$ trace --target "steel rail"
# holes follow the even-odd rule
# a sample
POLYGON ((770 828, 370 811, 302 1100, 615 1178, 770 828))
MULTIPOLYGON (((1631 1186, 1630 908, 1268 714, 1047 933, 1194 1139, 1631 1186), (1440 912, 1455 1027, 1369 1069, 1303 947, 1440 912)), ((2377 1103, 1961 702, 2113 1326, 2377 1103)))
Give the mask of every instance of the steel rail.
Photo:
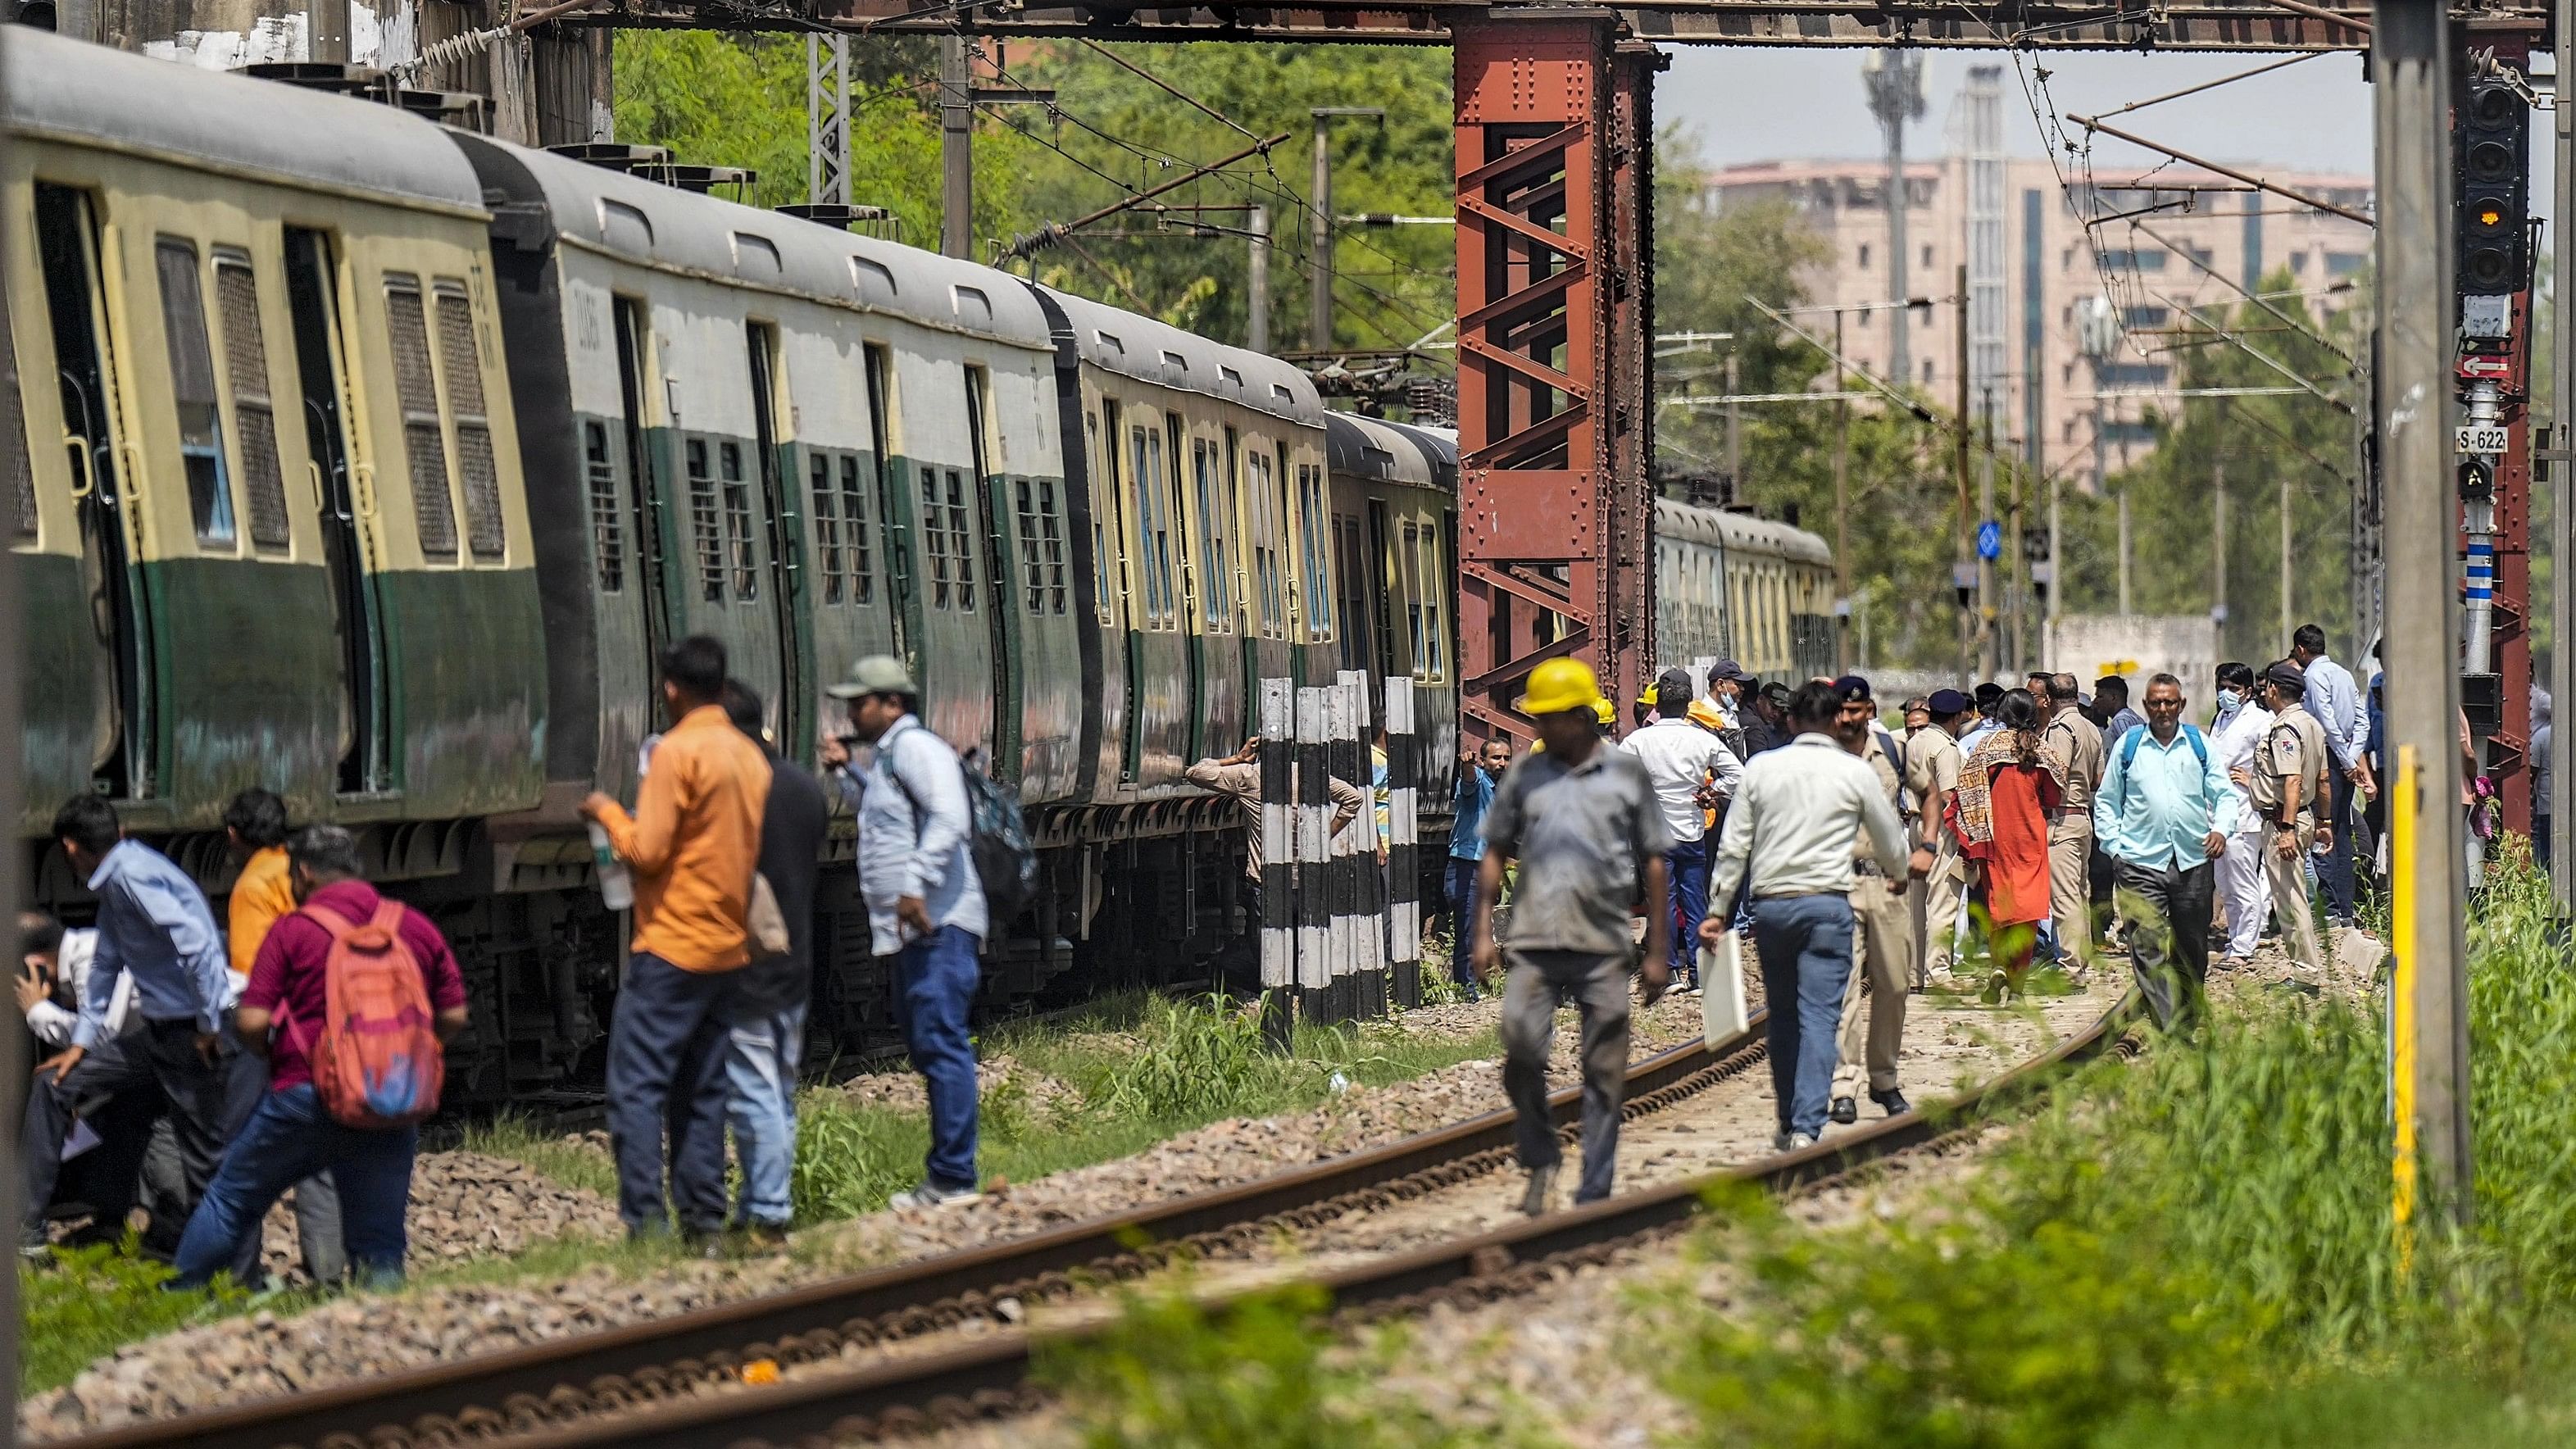
MULTIPOLYGON (((988 1314, 1001 1296, 1041 1299, 1076 1287, 1074 1274, 1120 1278, 1148 1271, 1173 1247, 1221 1248, 1264 1235, 1292 1215, 1328 1217, 1435 1190, 1500 1166, 1513 1140, 1514 1115, 1501 1109, 1388 1144, 1230 1187, 1023 1237, 854 1274, 781 1293, 281 1397, 253 1401, 56 1441, 53 1449, 270 1449, 280 1446, 384 1445, 482 1439, 575 1418, 716 1376, 734 1360, 824 1358, 844 1344, 894 1341, 988 1314)), ((1630 1066, 1624 1115, 1643 1116, 1761 1062, 1767 1009, 1757 1008, 1747 1030, 1717 1043, 1691 1042, 1630 1066)), ((1563 1129, 1579 1118, 1579 1085, 1550 1094, 1551 1117, 1563 1129)))
MULTIPOLYGON (((1777 1193, 1837 1178, 1873 1161, 1933 1145, 1980 1119, 2039 1094, 2067 1070, 2112 1048, 2137 1001, 2133 991, 2083 1032, 1978 1087, 1923 1111, 1887 1118, 1801 1150, 1306 1279, 1327 1292, 1338 1309, 1404 1311, 1445 1293, 1487 1299, 1513 1290, 1512 1277, 1536 1288, 1548 1268, 1588 1254, 1597 1262, 1622 1243, 1683 1224, 1697 1213, 1712 1186, 1745 1182, 1777 1193)), ((1015 1331, 957 1349, 679 1401, 647 1412, 584 1421, 504 1441, 508 1449, 698 1449, 866 1440, 1021 1412, 1035 1403, 1028 1376, 1039 1355, 1098 1337, 1102 1325, 1045 1332, 1015 1331)), ((1207 1305, 1218 1312, 1267 1288, 1212 1295, 1207 1305)))

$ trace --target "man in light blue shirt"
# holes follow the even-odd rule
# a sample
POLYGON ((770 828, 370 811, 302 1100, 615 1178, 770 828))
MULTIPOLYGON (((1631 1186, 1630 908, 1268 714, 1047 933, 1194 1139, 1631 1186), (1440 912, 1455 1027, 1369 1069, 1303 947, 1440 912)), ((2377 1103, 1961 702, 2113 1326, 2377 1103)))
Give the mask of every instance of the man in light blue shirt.
POLYGON ((2158 673, 2145 694, 2146 728, 2132 732, 2106 753, 2104 776, 2092 804, 2095 833, 2102 849, 2113 858, 2115 890, 2129 930, 2133 969, 2152 1015, 2161 1028, 2187 1027, 2198 1020, 2206 975, 2216 858, 2224 855, 2238 805, 2219 753, 2197 729, 2181 722, 2185 701, 2178 678, 2158 673))
POLYGON ((2306 710, 2321 724, 2333 762, 2331 800, 2317 802, 2321 821, 2328 833, 2330 848, 2316 859, 2317 874, 2327 899, 2330 923, 2350 926, 2356 908, 2351 815, 2354 788, 2367 785, 2369 773, 2365 755, 2369 728, 2365 703, 2351 673, 2326 655, 2326 638, 2321 626, 2308 622, 2295 631, 2290 658, 2304 670, 2306 710))
MULTIPOLYGON (((981 975, 977 957, 988 929, 987 904, 972 854, 972 813, 957 751, 918 719, 920 690, 900 661, 879 654, 858 660, 848 681, 826 691, 849 704, 851 735, 821 752, 826 767, 843 767, 853 740, 875 747, 856 797, 860 889, 868 908, 875 955, 896 960, 897 998, 910 1058, 924 1078, 932 1130, 923 1183, 891 1199, 896 1209, 937 1208, 974 1202, 981 1196, 976 1162, 979 1097, 969 1015, 981 975)), ((854 788, 845 770, 844 796, 854 788)))
MULTIPOLYGON (((265 1069, 244 1054, 226 1025, 238 992, 223 938, 202 891, 185 871, 159 852, 124 836, 113 806, 92 794, 74 796, 57 812, 52 832, 77 874, 97 897, 95 952, 68 1047, 38 1065, 24 1114, 21 1149, 28 1172, 28 1200, 40 1215, 73 1122, 125 1091, 154 1084, 165 1097, 180 1158, 184 1202, 172 1225, 155 1222, 155 1233, 165 1237, 194 1210, 234 1133, 255 1108, 265 1086, 265 1069), (121 975, 133 982, 132 1018, 122 1036, 110 1029, 108 1018, 121 975)), ((42 1250, 41 1216, 24 1225, 22 1249, 42 1250)))

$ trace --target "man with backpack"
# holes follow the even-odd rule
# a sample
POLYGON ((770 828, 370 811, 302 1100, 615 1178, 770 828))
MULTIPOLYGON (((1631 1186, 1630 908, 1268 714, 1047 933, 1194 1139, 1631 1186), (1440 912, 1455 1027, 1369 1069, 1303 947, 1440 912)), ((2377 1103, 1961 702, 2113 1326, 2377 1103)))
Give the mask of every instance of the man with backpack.
POLYGON ((857 792, 858 868, 876 955, 896 957, 897 996, 911 1062, 924 1077, 932 1131, 924 1181, 890 1200, 897 1210, 968 1204, 981 1198, 977 1167, 978 1086, 968 1017, 979 983, 980 944, 990 928, 986 891, 978 868, 975 814, 958 752, 917 718, 920 690, 900 660, 878 654, 857 661, 848 681, 828 691, 848 704, 851 734, 828 743, 821 754, 826 767, 846 766, 851 741, 873 745, 873 756, 856 783, 844 771, 845 792, 857 792))
POLYGON ((2161 1028, 2188 1027, 2199 1019, 2207 972, 2216 861, 2225 854, 2237 807, 2222 758, 2197 728, 2182 722, 2185 699, 2178 678, 2160 673, 2150 681, 2144 699, 2147 722, 2111 742, 2101 784, 2092 801, 2092 825, 2103 849, 2112 857, 2121 915, 2128 923, 2133 969, 2150 1012, 2161 1028))
POLYGON ((274 924, 260 947, 233 1023, 243 1048, 269 1062, 267 1093, 223 1156, 179 1243, 173 1287, 197 1287, 234 1264, 245 1238, 255 1237, 269 1208, 288 1187, 329 1169, 338 1188, 344 1246, 359 1281, 376 1287, 400 1282, 407 1247, 406 1214, 419 1122, 435 1111, 443 1078, 443 1044, 468 1024, 462 975, 442 935, 426 916, 384 898, 364 879, 355 837, 339 826, 316 825, 298 832, 287 845, 297 911, 274 924))

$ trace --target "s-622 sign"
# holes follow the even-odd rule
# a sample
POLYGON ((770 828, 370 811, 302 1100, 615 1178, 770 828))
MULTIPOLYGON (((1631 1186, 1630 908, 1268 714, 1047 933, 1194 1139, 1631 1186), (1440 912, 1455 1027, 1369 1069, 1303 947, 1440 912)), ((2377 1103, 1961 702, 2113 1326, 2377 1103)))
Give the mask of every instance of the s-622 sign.
POLYGON ((2493 455, 2507 452, 2509 445, 2509 430, 2506 426, 2493 424, 2464 424, 2457 427, 2455 452, 2461 455, 2493 455))

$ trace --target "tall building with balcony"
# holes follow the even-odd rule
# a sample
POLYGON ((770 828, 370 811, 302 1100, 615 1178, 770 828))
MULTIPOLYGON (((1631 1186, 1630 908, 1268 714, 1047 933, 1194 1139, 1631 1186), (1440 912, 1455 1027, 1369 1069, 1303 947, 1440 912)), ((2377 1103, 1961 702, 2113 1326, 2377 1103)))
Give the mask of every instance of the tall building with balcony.
MULTIPOLYGON (((1982 418, 1990 405, 1996 432, 2039 466, 2089 490, 2153 447, 2150 413, 2173 414, 2182 367, 2171 347, 2191 308, 2235 309, 2242 299, 2230 285, 2257 292, 2274 272, 2287 272, 2296 295, 2267 299, 2321 319, 2348 304, 2371 253, 2371 231, 2358 222, 2191 167, 2165 167, 2140 180, 2136 168, 2096 167, 2093 177, 2061 176, 2048 159, 2004 159, 2005 358, 1998 388, 1982 377, 1969 414, 1982 418), (2079 309, 2093 297, 2106 297, 2120 326, 2119 345, 2096 365, 2080 345, 2079 309)), ((1838 307, 1845 354, 1855 366, 1887 381, 1892 328, 1908 328, 1909 385, 1946 410, 1958 400, 1957 267, 1971 261, 1970 157, 1956 155, 1905 167, 1906 257, 1888 256, 1886 166, 1879 160, 1784 160, 1736 165, 1709 173, 1696 200, 1711 213, 1775 200, 1795 207, 1827 243, 1827 259, 1805 276, 1809 329, 1830 336, 1838 307), (1891 268, 1901 269, 1904 294, 1933 305, 1891 311, 1891 268)), ((2365 215, 2373 203, 2369 178, 2243 168, 2278 185, 2365 215)))

